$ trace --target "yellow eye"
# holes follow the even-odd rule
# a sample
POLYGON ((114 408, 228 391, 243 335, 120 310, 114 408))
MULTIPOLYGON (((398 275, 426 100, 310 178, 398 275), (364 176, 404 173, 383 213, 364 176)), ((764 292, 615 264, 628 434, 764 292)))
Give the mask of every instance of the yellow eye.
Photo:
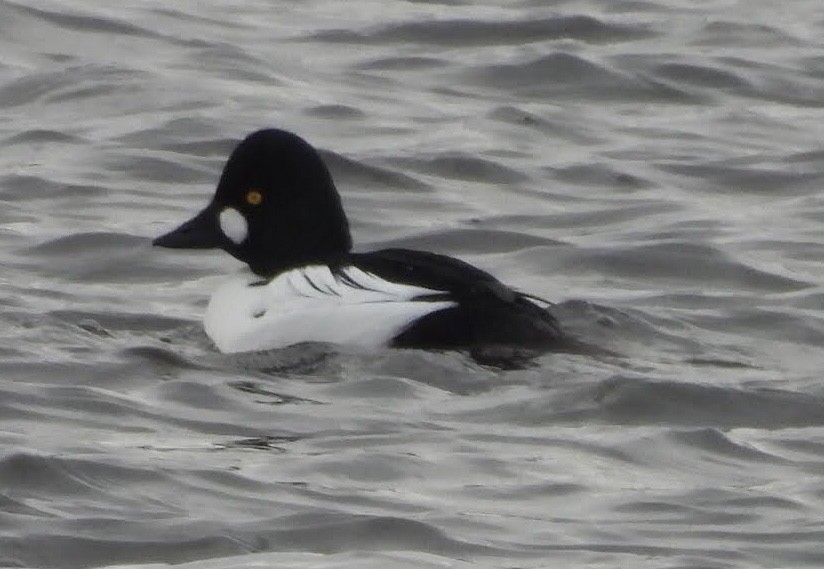
POLYGON ((257 190, 251 190, 247 192, 245 198, 246 202, 251 205, 258 205, 263 201, 263 196, 261 192, 257 190))

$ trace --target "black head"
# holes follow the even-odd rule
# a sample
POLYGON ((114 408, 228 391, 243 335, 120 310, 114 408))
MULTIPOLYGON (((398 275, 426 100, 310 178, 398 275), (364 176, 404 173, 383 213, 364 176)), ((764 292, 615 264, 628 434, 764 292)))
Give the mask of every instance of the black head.
POLYGON ((173 248, 220 248, 249 265, 254 272, 262 276, 269 276, 290 268, 311 263, 335 261, 350 251, 351 245, 348 223, 330 173, 316 150, 300 137, 282 130, 269 129, 253 132, 235 148, 225 166, 213 199, 201 213, 171 232, 154 240, 154 245, 173 248))

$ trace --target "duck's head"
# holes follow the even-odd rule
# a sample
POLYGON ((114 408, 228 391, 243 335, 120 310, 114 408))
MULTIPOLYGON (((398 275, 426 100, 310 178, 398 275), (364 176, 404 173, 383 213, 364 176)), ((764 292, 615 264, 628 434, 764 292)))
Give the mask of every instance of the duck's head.
POLYGON ((200 249, 220 248, 247 264, 258 275, 269 276, 293 267, 313 263, 328 263, 345 255, 351 248, 351 239, 347 220, 330 173, 317 151, 303 139, 289 132, 275 129, 266 129, 252 133, 235 148, 225 166, 212 201, 199 214, 176 229, 154 240, 153 244, 161 247, 200 249))

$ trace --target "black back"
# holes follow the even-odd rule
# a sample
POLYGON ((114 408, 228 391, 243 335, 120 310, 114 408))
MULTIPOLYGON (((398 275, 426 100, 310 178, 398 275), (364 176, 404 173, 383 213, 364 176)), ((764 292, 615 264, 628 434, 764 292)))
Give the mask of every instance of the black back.
POLYGON ((392 340, 392 346, 403 347, 442 349, 471 348, 487 345, 520 346, 540 350, 561 349, 567 341, 555 317, 524 295, 506 286, 489 274, 460 260, 434 253, 401 249, 387 249, 363 254, 352 254, 347 258, 351 263, 388 281, 419 286, 445 292, 420 299, 433 301, 448 299, 456 302, 457 306, 434 312, 417 320, 414 324, 392 340))

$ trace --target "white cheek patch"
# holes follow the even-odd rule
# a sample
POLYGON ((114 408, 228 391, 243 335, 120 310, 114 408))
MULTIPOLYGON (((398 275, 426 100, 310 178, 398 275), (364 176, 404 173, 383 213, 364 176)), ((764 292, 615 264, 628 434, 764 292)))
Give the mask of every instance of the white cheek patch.
POLYGON ((241 244, 248 237, 248 224, 244 216, 234 208, 224 208, 219 215, 219 225, 221 230, 231 241, 237 245, 241 244))

